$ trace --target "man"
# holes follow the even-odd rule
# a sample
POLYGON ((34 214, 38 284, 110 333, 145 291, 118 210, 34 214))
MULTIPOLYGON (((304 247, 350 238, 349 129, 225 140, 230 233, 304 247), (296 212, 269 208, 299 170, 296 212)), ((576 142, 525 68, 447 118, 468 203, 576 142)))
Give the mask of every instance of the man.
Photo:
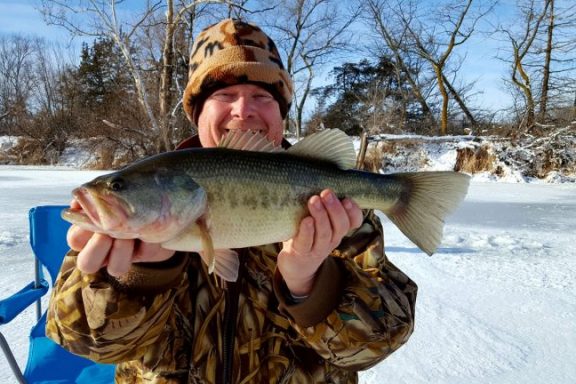
MULTIPOLYGON (((383 252, 382 229, 373 212, 364 214, 351 199, 338 200, 331 191, 325 190, 308 200, 310 215, 301 221, 297 234, 286 242, 238 250, 241 266, 237 283, 225 283, 207 272, 198 255, 170 251, 140 241, 115 239, 71 226, 67 240, 73 250, 66 257, 52 295, 48 317, 47 334, 57 342, 73 352, 98 361, 117 364, 116 381, 120 383, 321 383, 357 383, 357 370, 369 368, 401 346, 413 332, 416 285, 388 261, 383 252)), ((272 40, 257 27, 237 20, 227 19, 206 29, 197 37, 191 53, 189 81, 183 98, 186 114, 198 127, 198 137, 185 144, 215 147, 226 132, 237 129, 259 131, 277 144, 282 142, 283 121, 291 103, 292 85, 272 40)))

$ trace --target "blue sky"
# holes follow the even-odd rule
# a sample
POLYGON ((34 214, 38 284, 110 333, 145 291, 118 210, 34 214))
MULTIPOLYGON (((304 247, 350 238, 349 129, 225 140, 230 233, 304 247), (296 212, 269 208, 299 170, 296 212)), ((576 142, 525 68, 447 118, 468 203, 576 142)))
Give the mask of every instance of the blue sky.
POLYGON ((20 33, 26 35, 31 35, 42 36, 47 38, 56 40, 65 39, 67 35, 61 28, 47 26, 44 22, 43 18, 37 8, 39 1, 29 0, 13 1, 15 0, 0 0, 0 33, 6 34, 13 33, 20 33))
MULTIPOLYGON (((508 73, 507 65, 501 61, 495 58, 499 48, 498 43, 486 37, 476 36, 469 40, 464 47, 458 48, 458 54, 466 54, 466 60, 461 73, 466 81, 476 81, 475 91, 481 93, 476 96, 474 105, 487 109, 498 110, 510 103, 510 96, 503 88, 504 84, 502 80, 508 73)), ((0 34, 10 34, 14 33, 42 37, 49 41, 55 41, 66 45, 71 44, 79 50, 81 40, 77 39, 71 43, 69 35, 63 28, 46 25, 38 9, 41 1, 35 0, 0 0, 0 34)), ((498 13, 502 17, 510 17, 511 1, 503 1, 498 13)), ((322 79, 322 83, 328 79, 322 79)))

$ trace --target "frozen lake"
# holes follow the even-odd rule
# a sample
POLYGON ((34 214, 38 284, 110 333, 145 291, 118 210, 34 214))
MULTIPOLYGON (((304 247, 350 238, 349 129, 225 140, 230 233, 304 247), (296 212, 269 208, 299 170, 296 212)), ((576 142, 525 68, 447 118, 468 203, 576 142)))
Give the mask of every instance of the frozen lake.
MULTIPOLYGON (((576 282, 576 184, 514 184, 473 182, 467 200, 448 221, 443 242, 437 254, 429 257, 422 253, 389 222, 384 221, 387 252, 391 260, 419 284, 416 330, 407 344, 385 361, 361 375, 361 383, 379 384, 383 382, 412 384, 427 383, 530 384, 535 383, 573 384, 576 373, 576 282)), ((31 206, 46 204, 68 204, 71 189, 101 173, 42 167, 0 167, 0 298, 4 298, 22 287, 33 278, 32 257, 28 246, 27 211, 31 206)), ((34 317, 33 310, 28 310, 17 320, 1 329, 15 347, 18 360, 23 366, 27 353, 27 331, 34 317)), ((0 357, 0 383, 15 383, 5 360, 0 357)))

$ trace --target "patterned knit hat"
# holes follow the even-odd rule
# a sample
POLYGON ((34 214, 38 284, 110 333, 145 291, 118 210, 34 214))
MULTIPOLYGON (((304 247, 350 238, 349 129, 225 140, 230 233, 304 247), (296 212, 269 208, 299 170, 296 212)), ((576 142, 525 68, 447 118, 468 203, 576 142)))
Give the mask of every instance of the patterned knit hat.
POLYGON ((282 117, 285 118, 290 107, 292 98, 293 87, 291 79, 284 67, 274 43, 259 27, 236 19, 226 19, 205 29, 197 36, 191 52, 189 64, 189 79, 183 97, 183 106, 188 118, 196 124, 204 101, 212 92, 227 86, 239 84, 255 84, 261 86, 273 95, 279 104, 282 117))

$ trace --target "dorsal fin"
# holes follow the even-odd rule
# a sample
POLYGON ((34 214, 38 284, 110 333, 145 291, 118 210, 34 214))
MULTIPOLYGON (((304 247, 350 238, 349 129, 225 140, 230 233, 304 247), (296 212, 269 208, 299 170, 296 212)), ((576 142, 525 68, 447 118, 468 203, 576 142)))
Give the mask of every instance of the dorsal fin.
POLYGON ((355 167, 356 161, 356 153, 352 139, 342 131, 338 129, 329 129, 318 132, 306 137, 288 149, 287 152, 293 155, 314 159, 319 159, 331 162, 336 164, 343 169, 350 169, 355 167))
POLYGON ((244 131, 238 129, 230 131, 221 138, 218 146, 222 148, 263 152, 283 152, 284 150, 281 146, 277 146, 265 136, 258 132, 244 131))

